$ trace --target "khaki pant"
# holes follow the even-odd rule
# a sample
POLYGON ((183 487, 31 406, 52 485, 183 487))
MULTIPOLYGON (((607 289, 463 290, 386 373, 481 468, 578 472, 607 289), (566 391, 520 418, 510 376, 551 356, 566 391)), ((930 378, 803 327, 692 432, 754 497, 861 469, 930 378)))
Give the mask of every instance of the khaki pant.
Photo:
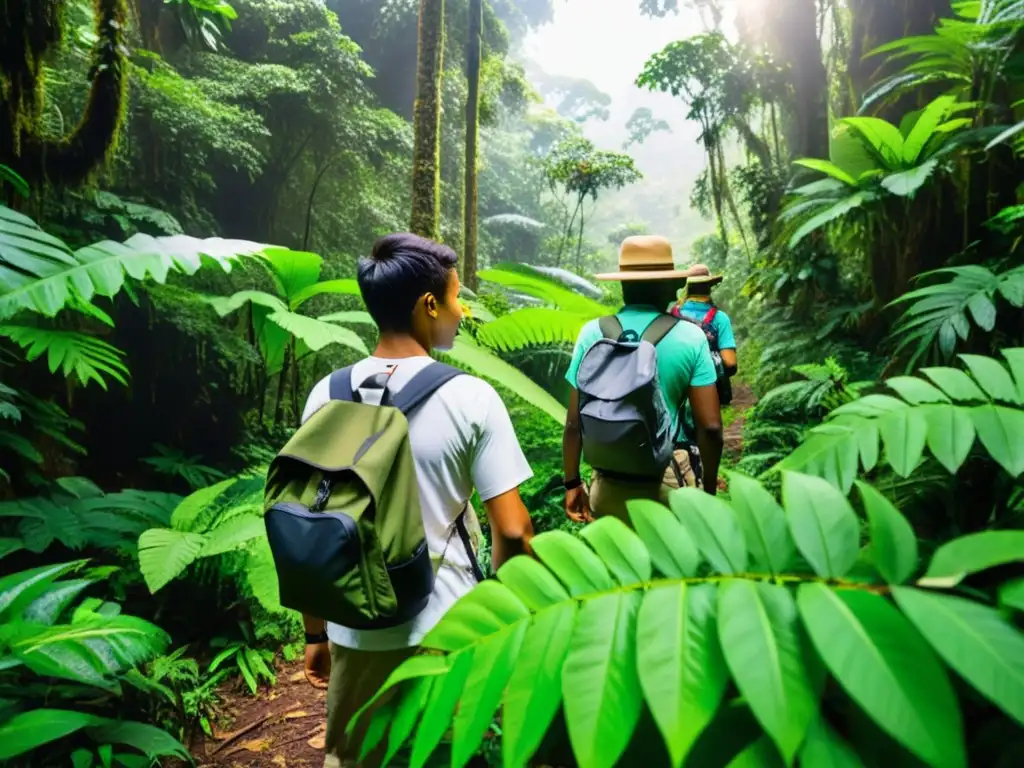
MULTIPOLYGON (((332 664, 327 699, 326 751, 324 768, 354 768, 361 766, 376 768, 384 758, 386 750, 386 740, 361 763, 357 759, 370 717, 369 712, 362 717, 351 738, 346 736, 345 729, 352 716, 374 695, 399 665, 418 651, 416 647, 387 651, 359 651, 331 644, 332 664)), ((391 696, 385 693, 376 705, 384 704, 391 696)))
MULTIPOLYGON (((635 499, 650 499, 668 505, 668 493, 681 487, 676 474, 676 467, 669 465, 661 483, 637 482, 608 478, 595 471, 589 490, 590 506, 595 518, 614 516, 631 526, 627 508, 627 501, 635 499)), ((689 453, 684 450, 675 450, 674 459, 686 487, 696 487, 696 479, 690 461, 689 453)))

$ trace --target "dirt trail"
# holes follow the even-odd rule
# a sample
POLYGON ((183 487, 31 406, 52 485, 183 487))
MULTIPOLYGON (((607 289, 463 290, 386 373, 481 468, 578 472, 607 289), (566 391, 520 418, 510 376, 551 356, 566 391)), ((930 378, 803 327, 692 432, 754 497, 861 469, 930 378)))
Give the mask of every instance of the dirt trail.
POLYGON ((323 765, 325 692, 313 688, 304 680, 302 661, 281 665, 277 670, 278 682, 273 688, 263 690, 255 697, 233 685, 221 690, 223 709, 232 721, 226 731, 215 730, 213 739, 206 738, 193 745, 192 750, 198 766, 229 766, 233 768, 261 768, 275 766, 283 768, 318 768, 323 765))
POLYGON ((731 406, 738 415, 726 429, 724 435, 724 445, 725 455, 735 460, 739 460, 743 446, 743 432, 747 411, 755 405, 757 400, 750 386, 744 383, 735 383, 733 391, 733 400, 731 406))
MULTIPOLYGON (((324 737, 325 692, 313 688, 304 680, 302 661, 279 666, 277 685, 252 697, 236 683, 221 689, 223 709, 231 721, 226 731, 215 731, 215 739, 206 738, 193 745, 193 753, 200 768, 219 766, 231 768, 319 768, 323 761, 324 737)), ((746 413, 757 402, 753 392, 745 383, 734 386, 733 409, 739 414, 724 432, 726 456, 738 459, 743 448, 743 431, 746 413)))

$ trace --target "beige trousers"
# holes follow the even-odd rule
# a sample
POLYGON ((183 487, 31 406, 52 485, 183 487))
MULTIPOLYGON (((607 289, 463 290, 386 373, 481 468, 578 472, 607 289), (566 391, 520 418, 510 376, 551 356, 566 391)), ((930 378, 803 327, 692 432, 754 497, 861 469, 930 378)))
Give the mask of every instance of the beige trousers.
MULTIPOLYGON (((635 499, 650 499, 668 505, 668 493, 680 487, 675 468, 671 465, 667 468, 662 483, 633 482, 605 477, 595 470, 589 490, 590 507, 595 517, 614 516, 631 526, 627 508, 627 501, 635 499)), ((684 450, 676 450, 673 457, 686 487, 696 487, 696 479, 690 463, 689 453, 684 450)))
MULTIPOLYGON (((369 712, 362 717, 351 738, 346 736, 345 729, 350 719, 379 689, 391 674, 402 662, 416 653, 419 648, 413 647, 389 651, 361 651, 341 647, 331 643, 332 664, 327 699, 326 751, 324 768, 377 768, 385 756, 386 740, 360 764, 358 758, 360 748, 370 717, 369 712)), ((391 697, 385 693, 374 707, 385 703, 391 697)))

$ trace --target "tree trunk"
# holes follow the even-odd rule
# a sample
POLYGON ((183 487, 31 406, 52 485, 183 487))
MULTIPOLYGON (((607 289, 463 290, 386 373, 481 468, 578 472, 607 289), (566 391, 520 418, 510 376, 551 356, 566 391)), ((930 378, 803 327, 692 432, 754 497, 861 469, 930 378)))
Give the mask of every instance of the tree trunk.
POLYGON ((412 206, 410 228, 413 233, 436 240, 439 236, 440 222, 440 152, 441 82, 443 67, 444 27, 444 0, 420 0, 417 78, 417 94, 414 106, 414 143, 412 189, 412 206))
POLYGON ((581 277, 583 273, 582 266, 582 251, 584 232, 584 220, 585 206, 582 198, 581 197, 580 210, 580 221, 577 245, 576 262, 576 271, 581 277))
POLYGON ((465 174, 464 199, 464 258, 462 282, 475 292, 478 288, 477 265, 478 182, 477 173, 479 122, 479 90, 480 82, 483 5, 482 0, 470 0, 469 25, 466 58, 468 93, 466 107, 465 174))
POLYGON ((790 151, 797 157, 827 158, 829 147, 828 104, 828 84, 821 43, 818 34, 818 18, 816 0, 779 0, 771 17, 773 28, 772 53, 789 66, 794 99, 792 106, 794 117, 789 144, 790 151))
MULTIPOLYGON (((851 19, 850 57, 848 63, 849 79, 853 103, 859 107, 868 88, 908 64, 909 60, 904 59, 888 65, 884 56, 867 56, 877 47, 906 36, 927 35, 933 32, 940 16, 950 16, 949 0, 849 0, 851 19)), ((918 95, 908 95, 874 113, 884 118, 899 120, 906 112, 915 108, 920 99, 936 95, 923 93, 918 95)))

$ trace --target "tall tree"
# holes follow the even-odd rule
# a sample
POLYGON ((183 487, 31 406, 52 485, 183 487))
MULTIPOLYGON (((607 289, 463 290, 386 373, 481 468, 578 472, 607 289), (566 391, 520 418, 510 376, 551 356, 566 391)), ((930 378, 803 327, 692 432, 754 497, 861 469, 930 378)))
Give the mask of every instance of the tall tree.
POLYGON ((474 292, 478 287, 477 270, 478 177, 478 148, 480 97, 480 84, 483 8, 483 0, 469 0, 469 32, 467 41, 466 64, 468 91, 466 111, 464 229, 464 256, 462 280, 474 292))
POLYGON ((31 181, 47 180, 73 185, 81 182, 102 165, 115 147, 124 118, 128 77, 125 32, 128 18, 126 0, 99 0, 94 4, 96 42, 94 47, 95 63, 91 71, 89 92, 80 121, 68 134, 55 139, 43 134, 42 125, 45 97, 44 69, 48 55, 57 50, 65 38, 64 3, 59 0, 9 0, 0 5, 0 15, 5 21, 0 27, 0 162, 9 165, 31 181))
POLYGON ((414 138, 411 217, 410 228, 413 233, 438 240, 440 225, 440 105, 443 64, 445 0, 421 0, 420 5, 418 41, 417 94, 414 107, 414 138))

